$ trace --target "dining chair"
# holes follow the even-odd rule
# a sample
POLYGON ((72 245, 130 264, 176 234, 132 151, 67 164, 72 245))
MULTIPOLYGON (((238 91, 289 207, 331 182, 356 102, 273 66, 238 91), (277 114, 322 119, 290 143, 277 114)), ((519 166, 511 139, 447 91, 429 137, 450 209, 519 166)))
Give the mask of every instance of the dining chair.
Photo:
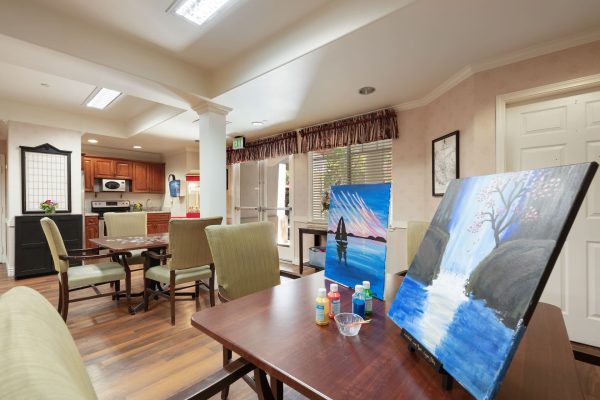
POLYGON ((148 310, 150 295, 168 298, 170 302, 171 324, 175 325, 175 305, 176 295, 175 291, 191 287, 195 288, 194 298, 198 304, 199 294, 199 288, 201 284, 209 288, 210 303, 211 307, 215 305, 214 289, 215 283, 215 269, 210 249, 207 240, 205 230, 209 226, 222 224, 222 217, 213 217, 200 219, 172 219, 169 224, 169 238, 168 253, 158 253, 154 251, 146 251, 146 257, 144 279, 144 296, 145 310, 148 310), (158 289, 151 289, 151 280, 170 285, 168 292, 158 289), (157 266, 151 266, 151 260, 157 260, 162 263, 157 266), (191 286, 176 288, 177 285, 194 282, 191 286), (203 280, 208 278, 209 282, 207 285, 203 280))
MULTIPOLYGON (((103 215, 106 228, 106 233, 108 237, 137 236, 147 236, 147 212, 130 212, 124 213, 108 212, 103 215)), ((144 264, 145 260, 145 249, 130 250, 131 256, 127 259, 128 265, 144 264)))
POLYGON ((126 252, 112 252, 100 255, 101 248, 71 250, 67 251, 60 232, 56 224, 52 219, 45 217, 40 222, 50 249, 55 269, 58 273, 59 289, 59 295, 58 310, 65 322, 68 314, 69 303, 113 295, 118 301, 119 295, 125 295, 129 304, 130 300, 131 286, 130 272, 126 258, 130 254, 126 252), (90 287, 95 290, 96 295, 70 299, 70 292, 90 287), (109 261, 70 267, 70 262, 79 262, 86 263, 87 261, 104 259, 114 257, 122 257, 122 264, 114 261, 109 261), (101 293, 96 286, 106 283, 114 283, 114 291, 106 293, 101 293), (120 282, 124 278, 126 286, 125 291, 120 290, 120 282))
MULTIPOLYGON (((289 276, 285 271, 281 271, 274 227, 271 222, 256 222, 237 225, 211 226, 206 228, 206 233, 213 258, 218 282, 218 288, 217 292, 220 300, 224 302, 231 301, 245 296, 280 284, 280 275, 289 276)), ((222 371, 232 369, 242 358, 232 362, 232 351, 223 347, 223 369, 215 374, 216 378, 206 380, 217 382, 222 371)), ((221 399, 227 399, 230 381, 222 386, 221 399)), ((256 390, 255 382, 246 376, 241 376, 252 388, 256 390)), ((246 367, 245 363, 240 363, 240 368, 246 367)), ((281 385, 277 390, 283 390, 281 385)))

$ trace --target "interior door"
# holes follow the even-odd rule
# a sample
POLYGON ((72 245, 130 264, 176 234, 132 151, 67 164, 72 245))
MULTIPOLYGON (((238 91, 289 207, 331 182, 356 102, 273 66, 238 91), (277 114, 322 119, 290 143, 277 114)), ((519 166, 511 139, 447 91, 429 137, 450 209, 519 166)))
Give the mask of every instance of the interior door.
POLYGON ((262 180, 259 162, 255 161, 240 163, 239 168, 239 202, 235 209, 239 214, 239 223, 257 222, 261 220, 260 206, 261 190, 260 186, 262 180))
MULTIPOLYGON (((518 105, 507 109, 507 169, 513 171, 570 164, 588 161, 600 161, 600 91, 596 91, 518 105)), ((596 175, 576 219, 546 287, 541 300, 559 306, 562 310, 569 334, 570 340, 600 347, 600 176, 596 175)))
POLYGON ((280 259, 290 261, 293 259, 293 249, 291 245, 291 215, 292 209, 290 205, 290 161, 291 157, 285 156, 286 157, 265 160, 261 162, 263 167, 263 191, 264 195, 261 208, 262 214, 262 220, 272 222, 275 229, 279 254, 280 259))

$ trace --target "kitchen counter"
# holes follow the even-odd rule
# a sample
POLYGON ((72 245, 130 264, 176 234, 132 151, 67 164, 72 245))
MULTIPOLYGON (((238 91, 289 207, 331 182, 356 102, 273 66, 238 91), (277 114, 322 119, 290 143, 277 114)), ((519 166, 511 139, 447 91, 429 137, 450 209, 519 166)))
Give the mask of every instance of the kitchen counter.
POLYGON ((86 212, 85 211, 84 216, 88 217, 99 216, 99 214, 94 212, 86 212))

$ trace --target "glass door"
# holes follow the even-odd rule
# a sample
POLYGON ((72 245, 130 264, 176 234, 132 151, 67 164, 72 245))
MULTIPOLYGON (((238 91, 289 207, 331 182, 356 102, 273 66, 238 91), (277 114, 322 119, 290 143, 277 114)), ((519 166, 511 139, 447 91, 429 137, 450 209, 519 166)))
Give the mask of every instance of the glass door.
POLYGON ((261 220, 261 206, 260 202, 261 196, 261 178, 259 162, 255 161, 240 163, 239 168, 239 204, 235 209, 239 214, 239 222, 242 223, 256 222, 261 220))
POLYGON ((292 210, 290 206, 290 156, 280 158, 270 159, 262 161, 263 167, 263 192, 264 194, 262 212, 262 219, 273 223, 275 230, 280 259, 290 261, 293 259, 293 250, 290 239, 291 235, 291 214, 292 210))

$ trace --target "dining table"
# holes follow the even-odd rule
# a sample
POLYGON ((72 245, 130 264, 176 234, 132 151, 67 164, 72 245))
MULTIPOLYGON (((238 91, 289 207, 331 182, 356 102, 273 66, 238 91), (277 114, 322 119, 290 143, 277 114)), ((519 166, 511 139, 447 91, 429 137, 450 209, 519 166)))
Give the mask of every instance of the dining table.
MULTIPOLYGON (((169 237, 168 233, 159 233, 153 234, 131 236, 109 237, 104 237, 88 239, 98 247, 117 252, 124 252, 134 250, 145 249, 159 251, 168 247, 169 241, 169 237)), ((129 311, 132 315, 144 308, 145 303, 142 301, 136 305, 129 307, 129 311)), ((131 296, 136 297, 143 296, 143 291, 138 293, 132 293, 131 296)), ((150 265, 155 265, 158 261, 153 259, 149 259, 150 265)), ((152 284, 155 286, 159 285, 157 281, 152 284)))
MULTIPOLYGON (((442 375, 437 372, 416 353, 411 351, 401 335, 401 329, 386 315, 391 303, 374 299, 372 321, 362 326, 358 335, 353 337, 341 336, 333 320, 326 326, 315 325, 315 298, 320 287, 328 288, 331 282, 325 278, 322 271, 285 283, 193 314, 191 325, 223 345, 224 351, 232 351, 255 366, 255 377, 270 377, 270 383, 265 379, 256 379, 256 388, 261 399, 283 399, 283 383, 310 399, 470 399, 474 398, 459 384, 455 382, 450 391, 442 385, 442 375)), ((496 399, 584 399, 576 371, 574 357, 560 309, 549 304, 539 303, 497 395, 496 399)), ((342 312, 350 312, 353 290, 339 285, 342 312)), ((399 287, 403 278, 398 277, 395 284, 399 287)))

